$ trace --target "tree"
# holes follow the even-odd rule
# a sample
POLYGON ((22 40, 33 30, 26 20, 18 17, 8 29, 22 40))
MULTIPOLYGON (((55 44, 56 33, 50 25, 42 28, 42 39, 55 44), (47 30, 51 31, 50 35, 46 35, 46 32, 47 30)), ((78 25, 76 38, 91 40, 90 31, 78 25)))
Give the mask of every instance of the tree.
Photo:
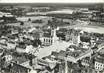
POLYGON ((6 17, 4 15, 2 18, 4 21, 5 23, 6 21, 6 17))
POLYGON ((24 23, 25 22, 20 22, 20 26, 21 24, 23 27, 24 23))
POLYGON ((78 60, 79 67, 82 67, 81 60, 78 60))
POLYGON ((35 39, 33 42, 33 46, 38 47, 40 44, 41 46, 41 41, 39 39, 35 39))
POLYGON ((29 21, 31 21, 30 17, 28 20, 29 21))

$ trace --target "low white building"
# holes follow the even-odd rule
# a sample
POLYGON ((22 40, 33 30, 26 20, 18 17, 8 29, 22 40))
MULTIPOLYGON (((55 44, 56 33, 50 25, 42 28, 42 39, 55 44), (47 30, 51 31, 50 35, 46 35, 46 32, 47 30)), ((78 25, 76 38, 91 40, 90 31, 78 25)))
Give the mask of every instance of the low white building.
POLYGON ((1 38, 0 41, 0 43, 6 44, 6 41, 8 40, 4 39, 1 38))
POLYGON ((98 71, 102 71, 104 68, 104 63, 103 63, 96 61, 95 62, 95 70, 98 71))
POLYGON ((91 54, 94 52, 90 49, 80 48, 78 49, 78 48, 71 51, 70 49, 68 56, 67 57, 67 61, 74 62, 72 63, 77 63, 78 60, 82 60, 83 58, 90 57, 91 59, 91 54))
POLYGON ((36 49, 36 47, 35 49, 32 45, 28 45, 27 47, 26 45, 26 48, 25 52, 30 54, 34 54, 34 53, 36 49))
POLYGON ((36 70, 32 70, 28 73, 37 73, 37 71, 36 70))
POLYGON ((15 49, 16 47, 16 43, 11 41, 12 42, 7 42, 7 49, 11 50, 9 49, 15 49))
POLYGON ((5 60, 7 63, 11 61, 13 58, 11 55, 7 55, 3 57, 5 58, 5 60))
POLYGON ((7 48, 7 43, 6 45, 7 40, 5 39, 0 39, 0 48, 7 48))
POLYGON ((2 49, 0 49, 0 56, 3 55, 4 50, 2 49))
POLYGON ((18 46, 16 47, 16 51, 19 53, 26 53, 31 54, 35 54, 35 52, 37 49, 38 48, 34 48, 32 45, 28 45, 23 47, 18 46))
POLYGON ((53 40, 52 37, 42 37, 41 40, 43 45, 52 45, 53 40))
POLYGON ((85 57, 87 58, 83 58, 81 62, 82 65, 86 67, 89 67, 90 65, 90 61, 91 61, 89 57, 85 57))
POLYGON ((98 73, 99 72, 104 70, 104 49, 102 49, 98 52, 100 53, 96 56, 95 61, 95 69, 98 73))
POLYGON ((26 51, 26 46, 25 45, 21 46, 17 45, 16 47, 16 51, 19 53, 25 53, 26 52, 25 49, 26 51))

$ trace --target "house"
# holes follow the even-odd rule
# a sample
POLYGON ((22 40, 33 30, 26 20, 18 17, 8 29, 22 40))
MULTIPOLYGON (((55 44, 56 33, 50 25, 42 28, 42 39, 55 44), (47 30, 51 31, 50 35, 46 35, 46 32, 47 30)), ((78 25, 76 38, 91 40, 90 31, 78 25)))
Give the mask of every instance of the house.
POLYGON ((0 48, 7 48, 7 43, 6 45, 7 39, 8 38, 0 38, 0 48))
POLYGON ((66 56, 66 51, 61 50, 58 55, 58 59, 64 60, 64 59, 66 56))
POLYGON ((58 58, 58 54, 60 53, 53 51, 52 51, 51 55, 56 57, 57 58, 58 58))
POLYGON ((54 51, 50 54, 54 57, 56 57, 53 59, 63 60, 64 60, 64 59, 66 56, 67 52, 62 50, 59 52, 54 52, 54 51))
POLYGON ((16 63, 12 63, 10 69, 10 73, 28 73, 32 70, 30 69, 25 67, 16 63))
POLYGON ((24 43, 21 44, 16 46, 16 51, 19 53, 23 53, 34 54, 34 52, 35 52, 37 48, 34 48, 33 45, 27 45, 24 43))
POLYGON ((95 58, 95 65, 94 66, 96 71, 99 72, 104 70, 104 49, 103 48, 99 50, 98 53, 98 54, 95 58))
POLYGON ((98 55, 95 59, 95 70, 98 72, 102 71, 104 68, 104 54, 102 54, 98 55))
MULTIPOLYGON (((54 73, 54 69, 56 66, 56 61, 53 61, 47 58, 45 60, 41 59, 38 59, 38 63, 40 66, 44 66, 46 68, 43 70, 46 70, 50 73, 54 73)), ((44 73, 44 71, 42 72, 44 73)))
POLYGON ((6 44, 7 39, 5 38, 1 38, 0 41, 0 43, 6 44))
POLYGON ((17 35, 15 34, 11 34, 13 35, 10 34, 8 35, 7 36, 9 41, 14 41, 17 37, 17 35))
POLYGON ((24 42, 20 42, 16 47, 16 51, 19 53, 25 53, 26 47, 25 43, 24 42))
POLYGON ((81 48, 74 45, 70 45, 68 49, 67 47, 68 50, 67 51, 68 56, 67 54, 67 61, 75 63, 77 63, 78 60, 82 60, 82 59, 87 57, 91 57, 91 55, 93 52, 91 49, 81 48))
POLYGON ((86 67, 89 67, 90 65, 90 59, 91 58, 87 57, 83 59, 82 58, 81 64, 86 67))
POLYGON ((12 55, 6 55, 2 58, 5 58, 5 62, 9 63, 10 62, 11 62, 13 58, 12 55))
POLYGON ((37 73, 37 71, 36 70, 32 70, 28 73, 37 73))
POLYGON ((18 30, 13 30, 12 29, 11 34, 18 34, 19 33, 18 30))
POLYGON ((0 44, 0 48, 7 48, 7 44, 1 43, 0 44))
POLYGON ((3 55, 4 50, 2 49, 0 49, 0 56, 3 55))
POLYGON ((12 41, 8 41, 10 42, 7 42, 7 49, 11 50, 9 49, 15 49, 16 47, 16 43, 12 41))
POLYGON ((31 54, 32 52, 32 55, 35 49, 32 45, 27 45, 25 49, 25 52, 31 54))

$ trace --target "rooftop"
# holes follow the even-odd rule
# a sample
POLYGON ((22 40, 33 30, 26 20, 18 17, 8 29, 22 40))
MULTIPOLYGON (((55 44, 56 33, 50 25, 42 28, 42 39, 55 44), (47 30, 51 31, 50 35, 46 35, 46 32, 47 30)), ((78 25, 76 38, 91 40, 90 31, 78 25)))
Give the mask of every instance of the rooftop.
POLYGON ((104 54, 101 54, 99 55, 95 58, 96 61, 104 64, 104 54))
POLYGON ((13 64, 11 67, 12 70, 16 72, 17 72, 20 71, 18 72, 28 73, 28 69, 29 71, 30 69, 18 64, 14 63, 13 64))
POLYGON ((44 33, 43 32, 43 37, 51 37, 51 29, 44 29, 43 31, 44 33))
MULTIPOLYGON (((15 62, 19 62, 17 63, 21 64, 25 62, 30 60, 29 59, 30 55, 26 54, 21 54, 13 51, 13 52, 7 50, 3 52, 7 55, 11 55, 12 57, 12 61, 15 62)), ((33 55, 32 54, 32 56, 33 56, 33 55)))
POLYGON ((27 48, 26 47, 26 44, 24 42, 20 42, 16 47, 23 49, 27 48))
POLYGON ((0 53, 4 52, 3 51, 3 49, 0 49, 0 53))
POLYGON ((76 58, 87 52, 89 49, 82 48, 71 45, 72 46, 69 46, 68 50, 69 48, 68 55, 68 56, 72 56, 72 57, 76 58))
MULTIPOLYGON (((103 54, 104 54, 104 49, 102 48, 99 52, 103 54)), ((99 48, 100 48, 100 47, 99 46, 99 48)))

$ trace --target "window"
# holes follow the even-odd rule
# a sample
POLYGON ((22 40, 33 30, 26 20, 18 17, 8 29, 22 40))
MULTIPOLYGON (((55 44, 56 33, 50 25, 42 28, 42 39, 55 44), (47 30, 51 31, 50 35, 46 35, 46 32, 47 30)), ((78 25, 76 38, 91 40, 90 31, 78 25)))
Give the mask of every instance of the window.
POLYGON ((50 42, 51 38, 50 40, 49 38, 49 44, 50 42))
POLYGON ((99 67, 99 64, 98 65, 99 67))
POLYGON ((52 40, 51 38, 51 45, 53 41, 52 40))
POLYGON ((48 43, 48 39, 46 39, 47 44, 48 43))
POLYGON ((98 69, 97 66, 94 68, 98 69))
POLYGON ((45 43, 45 39, 44 37, 44 41, 45 43))

